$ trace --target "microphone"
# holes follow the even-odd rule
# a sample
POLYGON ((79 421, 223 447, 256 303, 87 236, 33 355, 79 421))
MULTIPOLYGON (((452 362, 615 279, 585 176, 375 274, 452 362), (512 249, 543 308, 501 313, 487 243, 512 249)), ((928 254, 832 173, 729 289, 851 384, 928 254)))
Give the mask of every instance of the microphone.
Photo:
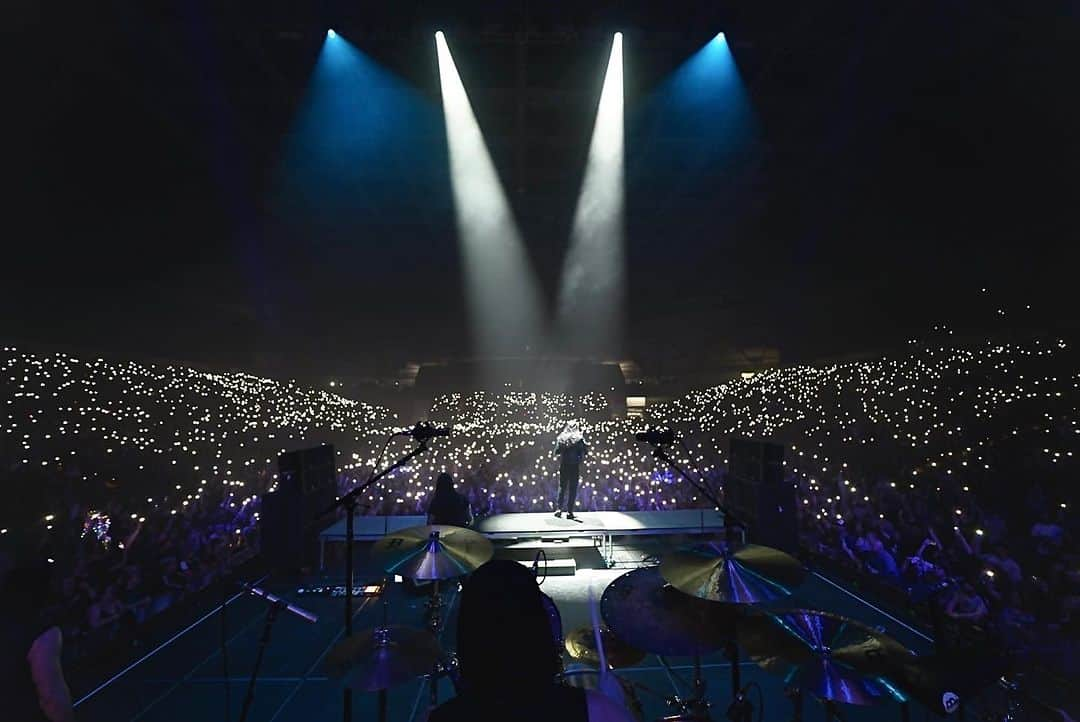
POLYGON ((450 435, 450 429, 446 427, 437 427, 430 422, 417 422, 414 427, 397 433, 397 435, 408 436, 417 441, 426 441, 436 437, 445 437, 450 435))
POLYGON ((635 433, 635 439, 640 442, 643 442, 655 445, 669 445, 675 443, 675 432, 668 428, 658 429, 646 429, 645 431, 635 433))
POLYGON ((281 598, 256 586, 246 585, 246 589, 251 593, 264 599, 274 605, 278 605, 293 614, 310 623, 317 623, 318 619, 318 615, 296 606, 281 598))

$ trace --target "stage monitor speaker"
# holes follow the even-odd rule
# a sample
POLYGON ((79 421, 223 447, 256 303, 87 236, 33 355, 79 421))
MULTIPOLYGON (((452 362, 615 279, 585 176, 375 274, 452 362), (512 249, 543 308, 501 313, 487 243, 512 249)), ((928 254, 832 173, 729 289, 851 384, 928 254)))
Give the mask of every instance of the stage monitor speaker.
POLYGON ((337 493, 336 468, 336 454, 332 444, 284 453, 278 458, 278 477, 276 490, 263 495, 260 513, 260 527, 261 549, 265 559, 272 568, 290 570, 313 566, 317 560, 318 534, 334 515, 324 513, 333 503, 337 493))
POLYGON ((732 438, 725 489, 725 503, 739 519, 748 525, 749 540, 753 543, 777 548, 792 554, 798 553, 798 535, 795 485, 785 481, 783 460, 784 450, 782 445, 760 440, 732 438))

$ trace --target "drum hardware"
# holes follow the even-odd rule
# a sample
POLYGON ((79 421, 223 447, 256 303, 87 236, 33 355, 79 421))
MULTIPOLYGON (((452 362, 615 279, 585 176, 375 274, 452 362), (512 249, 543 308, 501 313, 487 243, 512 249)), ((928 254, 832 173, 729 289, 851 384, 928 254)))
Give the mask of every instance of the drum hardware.
MULTIPOLYGON (((604 692, 601 688, 601 671, 583 664, 570 664, 559 676, 559 681, 563 684, 581 689, 604 692)), ((627 710, 637 722, 644 722, 644 712, 635 690, 644 686, 633 683, 613 673, 608 672, 618 682, 627 710)))
POLYGON ((785 685, 783 693, 786 698, 791 702, 792 708, 792 713, 791 722, 802 722, 803 718, 803 694, 800 687, 792 685, 785 685))
POLYGON ((442 651, 435 636, 428 630, 396 625, 383 624, 350 637, 335 645, 328 654, 324 664, 328 674, 342 679, 346 688, 367 692, 378 692, 378 720, 385 722, 387 711, 387 689, 424 675, 433 669, 442 655, 442 651))
POLYGON ((794 609, 748 616, 741 625, 739 643, 756 663, 765 670, 781 675, 807 692, 823 700, 860 705, 874 705, 891 698, 901 702, 905 699, 885 677, 890 670, 913 659, 912 653, 893 639, 852 619, 814 610, 794 609))
POLYGON ((1002 718, 1002 722, 1015 722, 1024 718, 1021 685, 1019 677, 1013 677, 1003 676, 998 679, 998 686, 1004 691, 1006 698, 1006 710, 1005 714, 1002 718))
MULTIPOLYGON (((601 627, 600 632, 604 649, 609 667, 615 669, 634 666, 644 659, 646 653, 625 643, 607 627, 601 627)), ((584 626, 570 632, 566 637, 564 645, 567 653, 571 659, 594 666, 599 665, 600 661, 592 626, 584 626)))
MULTIPOLYGON (((418 444, 411 451, 389 466, 376 473, 374 469, 366 481, 353 489, 322 511, 323 515, 333 513, 340 509, 344 510, 346 519, 344 597, 344 635, 347 641, 352 635, 353 612, 354 572, 355 515, 359 506, 358 499, 364 491, 389 474, 405 465, 428 449, 427 439, 414 437, 418 444)), ((343 719, 347 722, 352 721, 352 687, 346 686, 343 691, 343 719)), ((379 719, 384 720, 386 716, 386 698, 385 691, 381 691, 379 697, 379 719)), ((396 434, 392 434, 387 439, 387 446, 396 434)))
POLYGON ((272 629, 279 613, 286 611, 310 623, 318 622, 318 616, 287 601, 259 587, 245 583, 244 588, 248 593, 266 600, 268 606, 254 664, 248 682, 239 720, 245 722, 249 713, 255 694, 256 683, 266 649, 270 641, 272 629))

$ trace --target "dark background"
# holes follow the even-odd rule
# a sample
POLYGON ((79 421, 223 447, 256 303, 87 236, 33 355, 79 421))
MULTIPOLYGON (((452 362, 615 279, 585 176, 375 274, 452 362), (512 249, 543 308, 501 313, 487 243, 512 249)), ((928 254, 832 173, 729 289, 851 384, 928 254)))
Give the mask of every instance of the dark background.
POLYGON ((629 297, 627 356, 638 359, 648 374, 676 356, 702 365, 731 350, 770 345, 789 361, 886 350, 940 321, 972 334, 1006 323, 1056 333, 1075 327, 1078 141, 1077 81, 1080 2, 937 1, 900 3, 478 2, 307 3, 187 2, 24 3, 9 10, 5 95, 7 202, 0 308, 0 337, 22 343, 52 345, 322 379, 338 375, 389 376, 405 362, 470 354, 432 33, 444 29, 550 304, 554 298, 612 32, 625 32, 629 297), (414 90, 425 117, 396 138, 400 153, 350 172, 344 195, 316 220, 296 211, 296 187, 280 180, 310 77, 328 26, 414 90), (721 29, 726 34, 755 117, 755 132, 719 150, 716 163, 694 165, 703 137, 650 123, 669 75, 721 29))

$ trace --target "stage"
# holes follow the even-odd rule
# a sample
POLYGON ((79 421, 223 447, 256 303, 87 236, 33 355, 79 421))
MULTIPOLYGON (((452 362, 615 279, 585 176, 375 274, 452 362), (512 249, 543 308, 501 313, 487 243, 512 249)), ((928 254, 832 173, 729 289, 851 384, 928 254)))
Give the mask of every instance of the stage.
MULTIPOLYGON (((248 675, 252 669, 266 612, 263 600, 240 594, 228 604, 227 629, 213 606, 206 607, 193 623, 159 640, 148 640, 138 661, 119 676, 76 686, 77 716, 84 722, 175 722, 202 719, 237 719, 248 675)), ((298 593, 298 585, 340 581, 340 572, 296 581, 266 580, 270 589, 320 616, 317 624, 308 624, 291 615, 283 615, 277 623, 260 674, 250 719, 295 722, 311 720, 341 720, 341 684, 322 667, 327 653, 342 637, 342 599, 298 593)), ((820 574, 812 574, 787 603, 794 607, 827 609, 880 628, 906 646, 923 654, 930 649, 929 639, 922 631, 820 574)), ((555 600, 567 632, 589 623, 588 598, 599 597, 610 582, 633 567, 620 565, 618 569, 582 569, 574 576, 544 579, 542 589, 555 600)), ((670 676, 657 656, 650 654, 637 665, 620 670, 621 676, 653 691, 638 690, 646 721, 674 713, 663 698, 688 692, 683 682, 693 671, 693 658, 667 658, 675 676, 670 676)), ((387 613, 392 624, 423 626, 424 598, 411 593, 404 585, 391 583, 386 591, 387 609, 376 596, 358 600, 353 624, 358 631, 380 624, 387 613)), ((389 690, 389 722, 422 722, 431 691, 427 680, 420 678, 389 690)), ((784 722, 791 718, 791 708, 784 696, 784 681, 745 659, 741 664, 743 683, 760 683, 766 703, 764 722, 784 722)), ((731 698, 729 664, 720 651, 701 658, 713 720, 722 720, 731 698)), ((844 707, 844 717, 850 722, 901 720, 900 708, 891 703, 877 708, 844 707)), ((625 545, 659 556, 681 544, 675 534, 652 539, 643 533, 625 539, 625 545)), ((445 650, 456 649, 455 631, 459 596, 453 585, 446 592, 447 619, 439 639, 445 650)), ((354 720, 375 719, 376 695, 361 692, 354 697, 354 720)), ((358 562, 358 583, 376 583, 384 574, 361 553, 358 562)), ((819 704, 807 700, 804 720, 822 722, 826 719, 819 704)), ((454 694, 449 681, 439 683, 439 700, 454 694)), ((911 719, 929 718, 930 712, 917 705, 911 711, 911 719)))
MULTIPOLYGON (((473 528, 494 541, 591 538, 609 567, 613 561, 615 537, 635 536, 714 535, 724 532, 723 516, 719 511, 704 509, 687 509, 666 511, 581 511, 575 519, 559 518, 548 512, 538 513, 528 512, 500 514, 475 521, 473 528)), ((418 515, 400 516, 358 516, 354 517, 354 540, 358 542, 376 541, 386 535, 407 528, 425 524, 427 518, 418 515)), ((320 568, 324 568, 327 543, 344 543, 346 539, 346 519, 340 519, 320 533, 320 568)))

